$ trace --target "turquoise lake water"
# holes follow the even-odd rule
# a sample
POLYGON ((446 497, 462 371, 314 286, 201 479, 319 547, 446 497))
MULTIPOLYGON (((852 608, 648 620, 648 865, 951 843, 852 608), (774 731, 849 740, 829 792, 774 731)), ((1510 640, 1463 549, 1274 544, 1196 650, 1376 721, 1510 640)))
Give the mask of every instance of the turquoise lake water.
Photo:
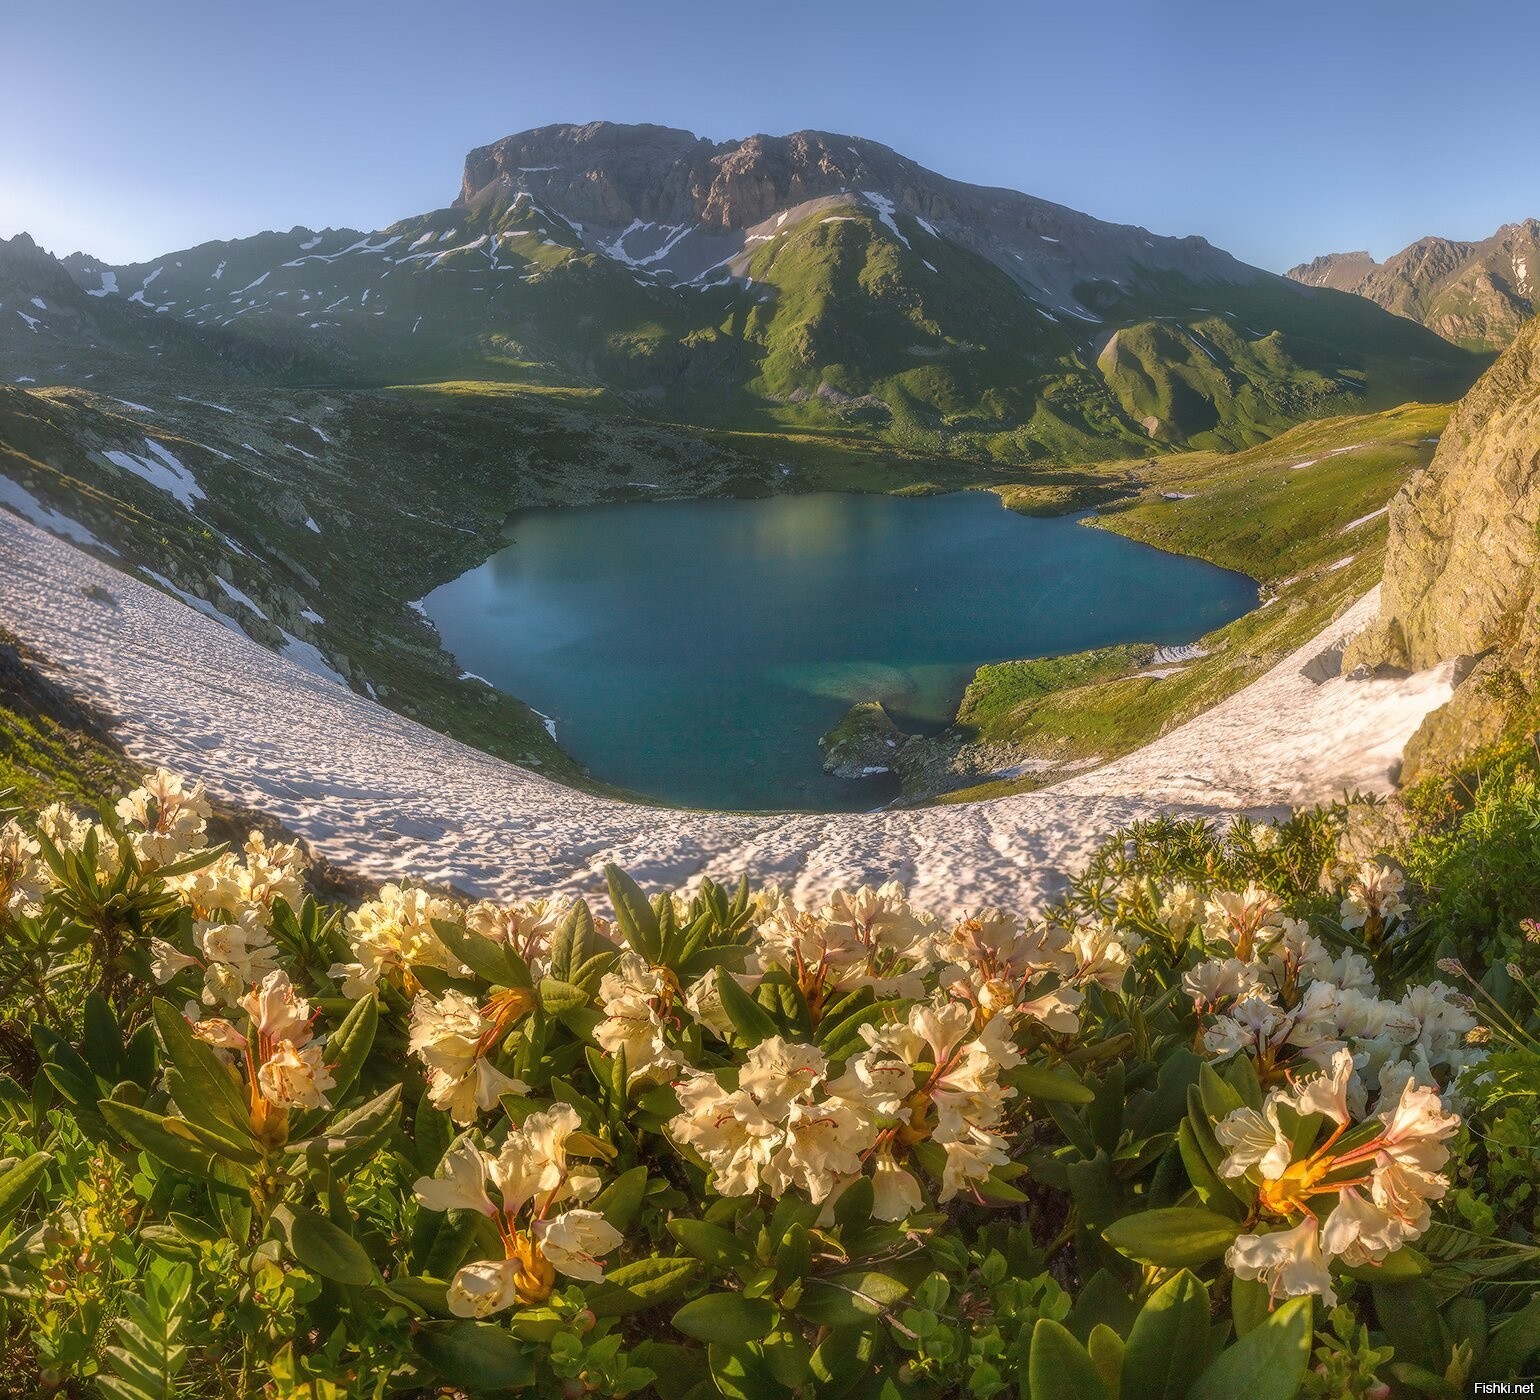
POLYGON ((551 717, 560 744, 600 779, 676 805, 733 809, 858 810, 880 806, 898 791, 891 775, 844 781, 823 774, 817 742, 857 700, 880 699, 904 729, 933 732, 947 724, 975 667, 988 662, 1056 654, 1123 642, 1184 643, 1241 615, 1258 602, 1253 580, 1194 559, 1167 554, 1066 517, 1030 518, 1008 511, 988 492, 968 492, 928 497, 822 494, 743 500, 640 502, 518 512, 507 522, 508 545, 486 562, 428 595, 423 606, 462 667, 551 717))

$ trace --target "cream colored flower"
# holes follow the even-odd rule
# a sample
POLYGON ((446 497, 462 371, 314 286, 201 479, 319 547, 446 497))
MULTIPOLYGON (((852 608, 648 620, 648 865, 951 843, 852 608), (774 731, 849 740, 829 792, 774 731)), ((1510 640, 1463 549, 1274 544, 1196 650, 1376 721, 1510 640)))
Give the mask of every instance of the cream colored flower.
POLYGON ((455 1141, 447 1151, 435 1176, 417 1178, 413 1188, 416 1199, 427 1209, 435 1211, 458 1209, 474 1210, 488 1216, 496 1215, 497 1210, 486 1190, 488 1158, 467 1136, 455 1141))
POLYGON ((129 830, 130 842, 139 860, 149 866, 172 864, 202 846, 207 819, 211 810, 201 782, 188 789, 180 777, 160 769, 145 779, 143 785, 116 803, 116 814, 129 830))
POLYGON ((1290 1164, 1293 1154, 1293 1140, 1285 1133, 1278 1120, 1276 1097, 1269 1097, 1260 1113, 1246 1105, 1236 1109, 1214 1126, 1215 1138, 1230 1151, 1220 1167, 1220 1175, 1229 1178, 1244 1176, 1251 1168, 1257 1168, 1265 1179, 1279 1178, 1290 1164))
POLYGON ((247 1037, 243 1034, 227 1019, 215 1017, 192 1021, 190 1027, 192 1034, 198 1039, 218 1049, 235 1050, 244 1050, 248 1043, 247 1037))
POLYGON ((1382 927, 1403 918, 1411 910, 1403 897, 1406 886, 1404 876, 1391 866, 1365 861, 1358 866, 1350 879, 1339 910, 1339 920, 1345 929, 1353 930, 1363 928, 1373 920, 1382 927))
POLYGON ((812 1046, 789 1043, 777 1035, 762 1041, 748 1052, 739 1075, 739 1087, 752 1095, 769 1118, 783 1119, 792 1104, 807 1099, 822 1081, 827 1069, 827 1060, 821 1051, 812 1046))
POLYGON ((1344 1126, 1350 1122, 1351 1114, 1348 1101, 1352 1090, 1355 1073, 1354 1058, 1349 1050, 1341 1049, 1334 1052, 1328 1069, 1302 1082, 1295 1096, 1294 1105, 1299 1115, 1322 1114, 1334 1123, 1344 1126))
POLYGON ((297 995, 286 972, 276 969, 266 975, 258 986, 245 996, 240 1003, 260 1033, 272 1041, 286 1041, 298 1047, 307 1043, 312 1037, 312 1013, 309 1001, 297 995))
POLYGON ((862 1169, 862 1153, 874 1144, 877 1131, 869 1116, 847 1100, 832 1097, 815 1103, 792 1101, 786 1112, 783 1142, 762 1172, 765 1186, 776 1196, 791 1186, 800 1186, 814 1204, 821 1203, 833 1190, 841 1177, 857 1175, 862 1169))
POLYGON ((683 1063, 668 1041, 669 1023, 663 1012, 672 1006, 674 989, 662 970, 651 967, 634 953, 627 952, 600 983, 600 996, 606 1016, 593 1033, 595 1040, 608 1055, 624 1052, 629 1079, 662 1077, 683 1063))
POLYGON ((1336 1306, 1336 1297, 1326 1259, 1321 1250, 1318 1221, 1307 1215, 1293 1228, 1262 1235, 1249 1234, 1238 1236, 1226 1253, 1226 1263, 1238 1278, 1259 1280, 1267 1286, 1271 1297, 1294 1297, 1315 1294, 1321 1296, 1328 1308, 1336 1306))
POLYGON ((668 1123, 669 1133, 676 1142, 697 1152, 713 1172, 713 1188, 722 1196, 744 1196, 759 1189, 761 1174, 781 1140, 780 1129, 764 1113, 759 1104, 744 1090, 725 1091, 712 1074, 694 1073, 676 1088, 683 1111, 668 1123))
POLYGON ((183 954, 175 946, 163 939, 153 938, 150 943, 152 976, 158 984, 164 985, 184 970, 201 965, 196 958, 183 954))
POLYGON ((1096 927, 1082 924, 1071 934, 1071 948, 1076 960, 1074 980, 1081 983, 1093 981, 1110 991, 1116 991, 1121 987, 1130 963, 1129 950, 1118 931, 1110 926, 1096 927))
POLYGON ((597 1212, 583 1209, 566 1211, 552 1219, 536 1222, 534 1236, 543 1255, 556 1270, 580 1281, 597 1282, 603 1279, 603 1268, 599 1257, 612 1251, 622 1243, 623 1236, 597 1212))
POLYGON ((323 1046, 314 1042, 303 1047, 284 1042, 279 1044, 258 1070, 258 1085, 263 1096, 276 1106, 308 1109, 331 1108, 325 1092, 336 1083, 322 1059, 323 1046))
POLYGON ((48 886, 48 872, 40 857, 42 848, 15 820, 0 825, 0 913, 24 912, 43 898, 48 886))
POLYGON ((923 1208, 923 1197, 918 1179, 909 1171, 897 1163, 888 1152, 879 1151, 874 1158, 872 1215, 878 1220, 889 1221, 901 1220, 923 1208))
POLYGON ((510 1258, 502 1260, 473 1262, 460 1268, 449 1285, 447 1299, 450 1310, 456 1316, 470 1318, 485 1318, 514 1305, 520 1301, 518 1282, 523 1266, 520 1260, 510 1258))
POLYGON ((1338 1194, 1338 1203, 1322 1227, 1321 1242, 1324 1253, 1329 1256, 1341 1256, 1346 1264, 1353 1267, 1379 1263, 1420 1231, 1407 1221, 1365 1198, 1354 1187, 1345 1187, 1338 1194))

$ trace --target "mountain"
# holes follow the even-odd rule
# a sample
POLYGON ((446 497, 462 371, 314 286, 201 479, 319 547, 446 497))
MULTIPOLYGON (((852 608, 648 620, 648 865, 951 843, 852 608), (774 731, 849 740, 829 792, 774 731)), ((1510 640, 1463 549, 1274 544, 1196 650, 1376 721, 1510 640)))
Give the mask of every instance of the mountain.
POLYGON ((873 141, 815 132, 715 143, 666 127, 599 124, 540 127, 471 152, 454 202, 377 231, 293 229, 178 251, 139 265, 111 265, 81 253, 35 268, 36 253, 0 246, 0 379, 79 384, 113 364, 302 386, 359 387, 466 380, 608 390, 642 414, 709 427, 863 436, 917 451, 1015 463, 1087 461, 1168 446, 1230 448, 1260 441, 1305 418, 1458 396, 1482 368, 1481 359, 1355 297, 1300 285, 1244 264, 1199 238, 1165 238, 1023 194, 954 182, 873 141), (68 317, 32 284, 49 284, 68 317))
POLYGON ((1392 502, 1380 615, 1374 626, 1353 644, 1343 664, 1418 670, 1453 659, 1459 684, 1450 703, 1429 717, 1407 751, 1407 778, 1450 766, 1508 731, 1527 710, 1531 728, 1540 687, 1540 320, 1532 319, 1456 409, 1427 470, 1408 481, 1392 502))
POLYGON ((1462 242, 1436 237, 1423 238, 1381 264, 1366 252, 1330 254, 1288 270, 1286 277, 1305 285, 1330 288, 1363 296, 1392 312, 1425 325, 1450 342, 1475 350, 1499 350, 1512 342, 1524 321, 1534 313, 1540 281, 1540 221, 1530 219, 1501 227, 1492 237, 1478 242, 1462 242))

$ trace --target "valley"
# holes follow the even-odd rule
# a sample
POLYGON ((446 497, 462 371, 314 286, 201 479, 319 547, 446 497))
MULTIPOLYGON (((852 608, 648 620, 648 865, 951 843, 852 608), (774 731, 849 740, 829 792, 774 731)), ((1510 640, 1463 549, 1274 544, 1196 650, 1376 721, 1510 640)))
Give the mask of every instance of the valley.
POLYGON ((1383 541, 1382 506, 1429 455, 1445 410, 1398 405, 1456 398, 1487 360, 1359 297, 1262 273, 1196 238, 1162 238, 1019 194, 951 182, 874 143, 807 132, 717 145, 669 129, 599 125, 532 131, 471 153, 455 203, 375 232, 300 229, 186 249, 141 265, 108 265, 83 253, 56 260, 22 236, 0 250, 0 502, 318 674, 476 747, 588 790, 613 791, 554 741, 546 718, 455 661, 421 610, 424 597, 493 556, 509 513, 543 507, 840 492, 910 495, 984 489, 1025 515, 1087 514, 1081 523, 1250 575, 1267 605, 1168 655, 1156 635, 1059 658, 993 662, 974 677, 957 709, 901 736, 896 785, 904 803, 1026 790, 1126 752, 1246 685, 1375 583, 1383 541))

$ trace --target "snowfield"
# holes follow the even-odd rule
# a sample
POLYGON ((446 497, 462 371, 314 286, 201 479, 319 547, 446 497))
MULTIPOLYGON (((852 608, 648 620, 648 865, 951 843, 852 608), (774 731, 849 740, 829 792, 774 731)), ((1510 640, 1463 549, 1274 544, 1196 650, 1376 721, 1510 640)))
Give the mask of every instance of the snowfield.
POLYGON ((603 863, 614 859, 650 888, 684 884, 706 873, 730 881, 744 871, 813 901, 837 885, 895 878, 910 886, 917 904, 945 915, 989 904, 1029 910, 1054 897, 1101 840, 1119 826, 1162 810, 1217 816, 1331 799, 1347 789, 1384 792, 1405 742, 1423 716, 1451 695, 1449 665, 1402 680, 1350 681, 1335 674, 1331 653, 1374 616, 1377 600, 1371 593, 1317 638, 1241 693, 1134 754, 1035 793, 930 809, 823 815, 723 814, 661 809, 583 794, 432 732, 245 638, 227 618, 217 621, 0 509, 0 621, 48 658, 58 678, 117 717, 118 735, 136 759, 199 777, 222 796, 272 813, 331 859, 379 881, 410 875, 490 896, 601 892, 603 863))

